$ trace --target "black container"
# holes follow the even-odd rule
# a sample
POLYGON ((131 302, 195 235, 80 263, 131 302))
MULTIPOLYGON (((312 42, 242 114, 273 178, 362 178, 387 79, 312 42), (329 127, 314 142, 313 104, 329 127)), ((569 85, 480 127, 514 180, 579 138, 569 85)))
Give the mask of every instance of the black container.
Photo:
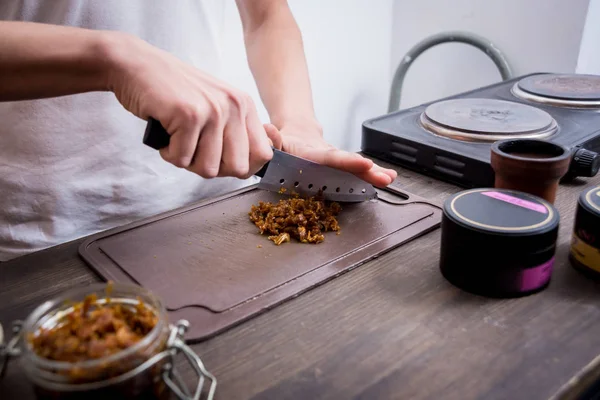
POLYGON ((595 186, 587 189, 581 193, 578 202, 572 239, 569 258, 574 267, 589 276, 596 279, 600 279, 600 186, 595 186))
POLYGON ((521 192, 492 188, 467 190, 454 195, 445 201, 443 210, 440 269, 444 277, 455 286, 472 293, 490 297, 518 297, 541 291, 549 285, 552 273, 559 223, 559 214, 552 204, 538 197, 521 192))

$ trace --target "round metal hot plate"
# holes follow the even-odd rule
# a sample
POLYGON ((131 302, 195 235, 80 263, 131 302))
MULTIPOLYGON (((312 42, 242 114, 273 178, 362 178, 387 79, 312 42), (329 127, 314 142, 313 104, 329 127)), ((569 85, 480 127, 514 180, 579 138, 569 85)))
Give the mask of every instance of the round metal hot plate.
POLYGON ((575 108, 600 108, 600 76, 593 75, 563 74, 543 74, 529 76, 522 79, 515 84, 512 89, 513 94, 518 97, 523 99, 551 105, 575 108))
POLYGON ((429 105, 421 115, 421 123, 426 129, 435 134, 459 140, 468 141, 491 142, 511 138, 545 138, 555 133, 558 129, 556 121, 545 111, 526 105, 507 101, 490 99, 469 98, 443 101, 429 105))

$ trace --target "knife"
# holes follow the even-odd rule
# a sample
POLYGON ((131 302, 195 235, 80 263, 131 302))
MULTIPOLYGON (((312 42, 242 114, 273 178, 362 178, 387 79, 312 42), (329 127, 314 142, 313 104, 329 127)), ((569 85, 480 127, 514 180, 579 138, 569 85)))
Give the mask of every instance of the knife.
MULTIPOLYGON (((272 159, 253 175, 261 178, 257 188, 274 192, 288 194, 296 193, 303 197, 315 196, 321 191, 321 195, 325 200, 341 202, 360 202, 376 198, 377 193, 374 187, 350 173, 313 162, 273 148, 274 153, 272 159)), ((170 142, 170 136, 158 120, 149 118, 143 139, 143 143, 157 150, 168 146, 170 142)))

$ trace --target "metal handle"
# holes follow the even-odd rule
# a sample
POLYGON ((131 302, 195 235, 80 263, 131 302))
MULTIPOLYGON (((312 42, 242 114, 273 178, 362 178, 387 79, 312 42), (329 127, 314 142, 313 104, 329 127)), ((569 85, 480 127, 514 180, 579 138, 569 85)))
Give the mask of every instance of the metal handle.
POLYGON ((499 70, 503 81, 512 78, 512 74, 511 69, 503 53, 490 41, 480 36, 467 32, 459 32, 446 32, 433 35, 418 43, 410 49, 403 58, 396 70, 391 87, 388 111, 390 113, 398 110, 400 104, 400 100, 403 83, 406 74, 409 68, 417 57, 427 50, 439 44, 450 42, 458 42, 471 45, 486 53, 492 60, 499 70))
POLYGON ((199 400, 207 377, 211 382, 206 400, 213 400, 217 383, 216 379, 211 373, 207 371, 200 357, 185 344, 183 337, 189 326, 188 320, 180 320, 175 328, 172 329, 170 337, 167 343, 169 350, 173 355, 172 360, 174 360, 175 355, 181 352, 186 358, 198 376, 198 382, 195 392, 191 396, 179 373, 174 369, 173 361, 165 366, 163 373, 163 379, 167 385, 175 394, 181 400, 199 400), (171 377, 175 378, 174 381, 171 377))
POLYGON ((12 334, 11 338, 5 346, 3 338, 2 326, 0 324, 0 332, 2 332, 2 336, 0 339, 0 380, 3 378, 6 372, 10 358, 18 357, 21 353, 19 348, 17 346, 21 336, 20 335, 21 329, 23 324, 22 321, 14 321, 12 328, 12 334))

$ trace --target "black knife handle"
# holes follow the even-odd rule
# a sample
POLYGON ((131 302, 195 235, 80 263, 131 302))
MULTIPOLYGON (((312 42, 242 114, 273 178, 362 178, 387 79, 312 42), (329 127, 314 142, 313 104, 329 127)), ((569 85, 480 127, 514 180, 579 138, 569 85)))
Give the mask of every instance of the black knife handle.
POLYGON ((143 143, 156 150, 160 150, 160 149, 168 146, 170 142, 170 135, 165 129, 159 121, 151 117, 148 120, 147 125, 143 139, 143 143))
MULTIPOLYGON (((156 150, 160 150, 160 149, 168 146, 170 142, 170 135, 165 129, 159 121, 151 117, 148 120, 147 125, 143 139, 143 143, 156 150)), ((257 172, 253 174, 256 176, 262 178, 266 172, 269 162, 268 162, 257 172)))

